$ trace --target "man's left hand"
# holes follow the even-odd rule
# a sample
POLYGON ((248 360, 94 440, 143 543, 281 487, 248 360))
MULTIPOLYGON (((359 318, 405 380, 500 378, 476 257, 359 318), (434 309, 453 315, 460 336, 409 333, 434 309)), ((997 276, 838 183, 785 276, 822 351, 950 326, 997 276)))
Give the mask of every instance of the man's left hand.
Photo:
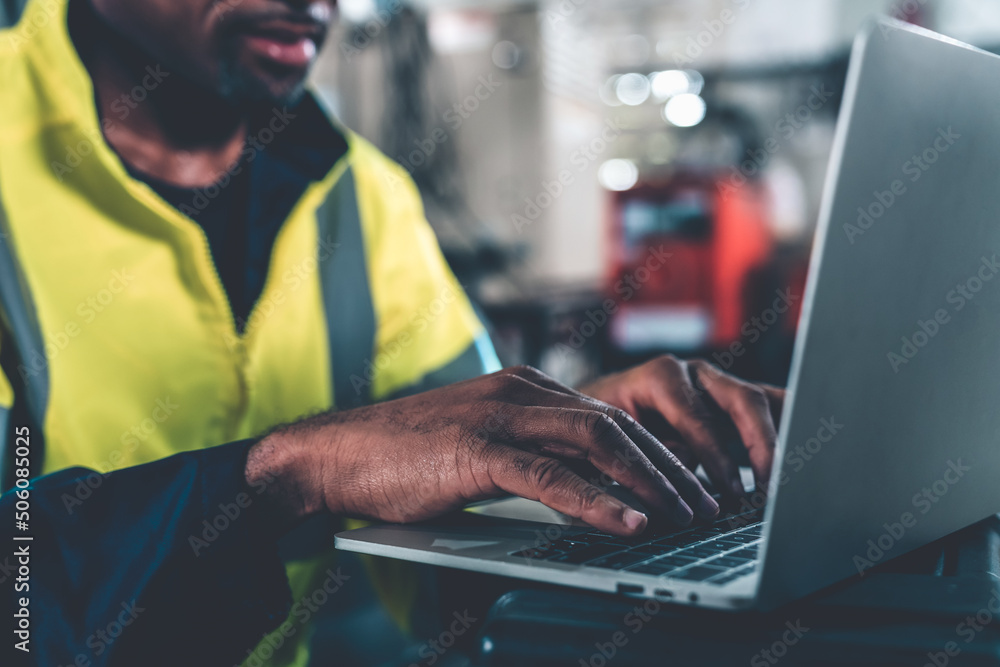
POLYGON ((767 491, 777 436, 776 425, 779 421, 785 390, 773 386, 742 381, 701 360, 685 361, 667 355, 622 372, 604 377, 579 390, 584 393, 626 411, 657 437, 692 471, 702 463, 709 478, 726 500, 737 501, 745 494, 737 464, 729 454, 722 433, 726 427, 734 426, 747 450, 758 490, 767 491))

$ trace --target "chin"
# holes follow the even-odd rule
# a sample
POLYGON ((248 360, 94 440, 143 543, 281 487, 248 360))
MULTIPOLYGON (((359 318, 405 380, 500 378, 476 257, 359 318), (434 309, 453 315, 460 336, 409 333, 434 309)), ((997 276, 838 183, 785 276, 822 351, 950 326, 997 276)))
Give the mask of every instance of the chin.
POLYGON ((308 71, 289 73, 283 76, 276 76, 274 73, 236 63, 223 61, 220 65, 219 93, 226 99, 235 104, 257 104, 264 103, 284 106, 296 104, 305 93, 305 82, 308 71))

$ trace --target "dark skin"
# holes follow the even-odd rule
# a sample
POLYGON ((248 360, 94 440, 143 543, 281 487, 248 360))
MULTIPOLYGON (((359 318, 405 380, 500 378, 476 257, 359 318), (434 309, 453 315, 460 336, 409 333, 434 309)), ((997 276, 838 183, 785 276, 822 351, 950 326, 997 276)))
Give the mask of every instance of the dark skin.
MULTIPOLYGON (((758 485, 766 489, 776 438, 775 426, 784 391, 741 381, 701 361, 686 362, 667 355, 574 391, 532 368, 518 367, 414 396, 357 409, 331 412, 274 430, 251 448, 245 470, 248 483, 266 482, 267 510, 277 533, 316 513, 406 522, 432 518, 476 501, 508 493, 530 498, 617 535, 641 533, 650 518, 605 492, 612 479, 630 490, 655 517, 679 526, 718 515, 719 507, 690 471, 700 462, 726 502, 736 503, 743 494, 737 467, 724 447, 724 427, 733 426, 747 449, 758 485)), ((211 185, 239 156, 253 110, 293 103, 300 95, 307 72, 326 36, 336 3, 325 0, 74 0, 78 8, 70 30, 93 81, 100 115, 111 122, 104 136, 128 164, 162 181, 188 187, 211 185), (170 75, 123 119, 113 103, 143 81, 147 65, 159 65, 170 75)))

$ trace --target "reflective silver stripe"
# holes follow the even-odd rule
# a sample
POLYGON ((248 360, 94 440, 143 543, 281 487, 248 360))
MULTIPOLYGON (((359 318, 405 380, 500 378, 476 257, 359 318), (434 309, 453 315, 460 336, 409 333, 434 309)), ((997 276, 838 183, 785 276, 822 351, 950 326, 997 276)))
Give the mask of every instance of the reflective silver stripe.
POLYGON ((407 396, 442 387, 457 382, 500 370, 501 366, 488 335, 483 333, 464 351, 450 363, 426 375, 417 382, 392 394, 386 400, 407 396))
MULTIPOLYGON (((25 399, 29 415, 40 428, 43 424, 49 397, 49 372, 43 340, 33 302, 25 280, 15 260, 13 251, 10 245, 10 230, 4 209, 0 202, 0 313, 13 338, 10 342, 17 351, 20 362, 16 371, 26 390, 25 399)), ((8 377, 11 384, 17 388, 18 377, 8 377)))
POLYGON ((327 199, 317 212, 321 285, 327 326, 335 407, 345 409, 369 403, 371 399, 369 386, 355 388, 351 381, 352 376, 363 377, 367 360, 372 359, 376 333, 376 320, 369 284, 363 236, 353 174, 350 167, 331 191, 327 199))
POLYGON ((0 407, 0 493, 6 490, 5 485, 9 468, 8 467, 8 445, 12 440, 12 433, 8 430, 11 428, 10 417, 10 410, 5 408, 0 407))

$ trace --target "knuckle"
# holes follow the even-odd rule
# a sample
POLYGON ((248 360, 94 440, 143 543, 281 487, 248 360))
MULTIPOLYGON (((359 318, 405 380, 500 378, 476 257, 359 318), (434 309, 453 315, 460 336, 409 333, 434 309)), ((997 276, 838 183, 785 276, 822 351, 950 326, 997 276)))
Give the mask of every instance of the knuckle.
POLYGON ((536 488, 550 488, 556 485, 563 476, 563 465, 554 459, 541 458, 531 461, 523 471, 528 482, 536 488))
POLYGON ((495 392, 500 395, 505 395, 515 391, 525 385, 526 381, 520 376, 510 373, 502 373, 495 376, 495 392))
POLYGON ((622 424, 628 424, 633 421, 632 417, 623 409, 612 407, 606 409, 606 414, 617 423, 622 424))
POLYGON ((614 419, 606 413, 598 412, 589 412, 587 415, 587 430, 597 438, 600 439, 608 436, 612 433, 617 430, 617 425, 614 419))
POLYGON ((688 362, 688 366, 692 371, 692 375, 702 383, 725 376, 725 373, 713 364, 703 359, 696 359, 688 362))
POLYGON ((658 362, 665 365, 669 365, 678 366, 683 362, 679 358, 672 354, 665 354, 658 357, 658 362))
POLYGON ((684 362, 672 354, 665 354, 655 359, 652 363, 653 368, 666 375, 674 375, 684 367, 684 362))
POLYGON ((578 494, 578 501, 580 508, 584 511, 590 511, 597 503, 602 494, 601 490, 595 486, 587 483, 580 491, 578 494))
POLYGON ((756 385, 747 384, 743 386, 740 393, 739 402, 744 409, 753 410, 755 411, 768 406, 768 401, 766 393, 762 388, 756 385))

